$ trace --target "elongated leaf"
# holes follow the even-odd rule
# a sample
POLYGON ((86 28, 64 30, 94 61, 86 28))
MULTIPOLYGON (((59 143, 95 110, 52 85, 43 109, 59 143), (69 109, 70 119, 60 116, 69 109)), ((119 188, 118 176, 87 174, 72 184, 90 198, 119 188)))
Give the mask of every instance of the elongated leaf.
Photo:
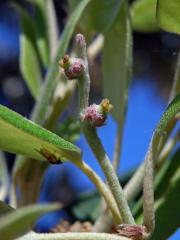
POLYGON ((180 13, 179 15, 180 9, 180 4, 179 0, 157 0, 157 18, 159 25, 162 29, 166 31, 175 33, 180 34, 180 13))
POLYGON ((36 34, 36 39, 37 45, 41 59, 42 62, 45 67, 47 67, 49 62, 49 56, 48 31, 47 18, 46 7, 47 1, 45 0, 37 0, 34 5, 35 5, 35 19, 34 26, 36 34))
POLYGON ((138 0, 134 1, 131 7, 132 25, 134 30, 142 32, 151 32, 158 31, 159 29, 156 18, 156 4, 157 0, 138 0))
POLYGON ((2 201, 0 201, 0 217, 2 217, 2 215, 15 211, 16 210, 4 202, 2 201))
MULTIPOLYGON (((88 6, 83 14, 80 22, 79 23, 80 29, 81 29, 86 33, 86 37, 88 37, 91 33, 98 32, 104 33, 105 32, 109 29, 117 16, 119 12, 121 5, 123 1, 121 0, 113 0, 109 1, 99 0, 91 0, 90 4, 88 6)), ((74 9, 74 7, 78 4, 79 0, 69 0, 70 8, 70 9, 74 9)))
POLYGON ((114 117, 119 121, 119 119, 123 119, 127 102, 128 88, 129 81, 131 77, 132 61, 132 55, 131 28, 129 18, 128 5, 125 0, 118 15, 111 28, 105 36, 104 48, 103 63, 104 96, 110 99, 110 100, 114 106, 113 113, 114 117))
POLYGON ((6 151, 18 154, 26 155, 35 159, 44 160, 51 159, 58 162, 58 160, 63 161, 66 159, 80 159, 81 155, 79 149, 72 144, 64 140, 53 133, 24 118, 20 115, 1 105, 0 106, 0 130, 1 134, 0 139, 0 148, 6 151))
POLYGON ((28 86, 30 91, 34 98, 35 98, 39 95, 40 87, 41 75, 41 71, 38 59, 35 42, 35 33, 34 31, 32 19, 30 17, 27 12, 20 7, 16 5, 15 5, 17 10, 20 14, 21 20, 21 24, 20 45, 20 66, 21 72, 28 86))
MULTIPOLYGON (((172 235, 180 225, 180 220, 179 222, 180 216, 179 206, 180 188, 180 165, 179 163, 174 174, 170 180, 169 183, 167 183, 165 191, 162 196, 155 205, 156 209, 156 226, 155 231, 152 238, 153 239, 163 240, 166 239, 172 235)), ((174 158, 178 163, 179 161, 180 155, 180 151, 179 151, 175 154, 174 158)), ((165 182, 167 179, 165 176, 165 182)))
POLYGON ((161 137, 165 136, 169 126, 171 126, 171 124, 176 114, 180 112, 180 94, 178 94, 171 102, 168 106, 166 110, 162 116, 159 123, 158 124, 154 132, 153 140, 153 144, 156 149, 157 147, 161 137))
POLYGON ((57 204, 47 204, 45 205, 30 205, 30 206, 19 209, 18 210, 11 213, 7 214, 1 218, 0 219, 0 236, 3 236, 3 239, 10 240, 15 239, 15 238, 24 234, 28 231, 30 230, 30 226, 32 223, 34 221, 43 214, 47 212, 53 211, 61 207, 57 204))

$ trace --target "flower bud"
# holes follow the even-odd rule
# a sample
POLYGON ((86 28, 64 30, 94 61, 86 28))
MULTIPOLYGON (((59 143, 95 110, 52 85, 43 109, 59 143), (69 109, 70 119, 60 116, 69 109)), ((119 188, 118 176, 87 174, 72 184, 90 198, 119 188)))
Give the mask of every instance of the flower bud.
POLYGON ((79 58, 69 58, 68 54, 67 56, 66 54, 61 61, 59 63, 60 67, 63 68, 65 74, 68 79, 70 80, 81 77, 84 72, 85 66, 84 68, 83 60, 79 58))
POLYGON ((69 55, 65 54, 67 55, 64 55, 64 56, 59 62, 60 67, 64 69, 65 69, 69 68, 70 64, 70 60, 69 55))
POLYGON ((110 110, 112 107, 112 105, 110 104, 108 99, 103 99, 101 103, 99 105, 93 104, 87 107, 85 111, 83 116, 82 121, 84 121, 90 124, 90 125, 95 127, 99 127, 104 125, 107 118, 107 114, 110 110))
POLYGON ((80 33, 79 32, 76 36, 76 42, 79 46, 83 47, 87 45, 86 44, 85 37, 80 33))

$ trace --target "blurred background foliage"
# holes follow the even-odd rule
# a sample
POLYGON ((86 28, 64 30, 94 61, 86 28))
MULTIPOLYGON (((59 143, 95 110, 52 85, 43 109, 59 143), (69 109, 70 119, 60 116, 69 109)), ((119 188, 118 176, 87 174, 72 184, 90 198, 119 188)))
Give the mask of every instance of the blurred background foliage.
MULTIPOLYGON (((154 128, 167 104, 172 83, 180 40, 178 35, 160 30, 155 19, 156 0, 140 1, 130 1, 133 31, 133 76, 129 91, 129 96, 124 131, 120 167, 118 172, 123 185, 125 184, 138 164, 143 160, 154 128)), ((19 66, 19 58, 25 64, 20 48, 20 34, 23 30, 22 19, 27 17, 13 6, 12 2, 17 4, 25 10, 28 17, 28 32, 32 26, 35 35, 37 30, 39 34, 47 34, 37 17, 39 16, 37 10, 34 6, 32 1, 6 1, 0 1, 0 103, 5 105, 27 117, 31 111, 38 92, 30 92, 28 86, 28 75, 26 84, 23 78, 27 76, 19 66), (36 20, 34 25, 30 22, 36 20)), ((95 221, 100 211, 99 204, 100 198, 91 182, 77 169, 70 162, 61 166, 52 166, 48 168, 42 187, 39 202, 47 202, 60 201, 66 208, 54 213, 49 213, 40 219, 36 226, 36 231, 47 231, 55 225, 61 219, 67 219, 71 221, 80 220, 86 220, 95 221)), ((116 21, 119 8, 119 0, 104 1, 100 0, 91 2, 83 14, 76 28, 76 32, 82 32, 90 43, 97 33, 103 33, 107 38, 105 42, 111 49, 99 53, 96 58, 90 61, 90 71, 92 83, 91 88, 90 102, 99 102, 105 93, 113 95, 115 88, 112 82, 105 86, 103 80, 102 58, 110 51, 116 53, 107 61, 103 63, 106 69, 111 69, 114 78, 118 78, 117 73, 113 72, 118 52, 117 46, 113 44, 123 40, 120 25, 123 21, 116 21), (111 32, 112 28, 113 24, 115 29, 111 32)), ((73 120, 76 116, 77 93, 75 93, 70 100, 70 104, 59 120, 59 125, 55 131, 71 142, 75 142, 83 150, 84 158, 102 177, 101 171, 91 151, 87 145, 83 135, 79 135, 79 125, 73 120)), ((69 16, 79 1, 75 0, 53 0, 58 24, 58 34, 61 34, 69 16)), ((107 125, 98 131, 107 152, 112 160, 117 127, 117 123, 113 116, 109 116, 107 125)), ((41 52, 41 46, 48 43, 39 42, 39 56, 31 60, 32 68, 29 74, 32 78, 40 79, 45 75, 48 64, 48 47, 46 52, 41 52), (42 59, 38 67, 36 62, 38 58, 42 59), (34 72, 34 68, 40 69, 34 72), (38 75, 33 74, 39 71, 38 75)), ((164 211, 163 206, 159 209, 159 216, 165 214, 164 218, 168 219, 169 214, 179 217, 177 213, 178 206, 174 205, 174 210, 170 213, 164 211)), ((176 195, 167 196, 168 204, 172 204, 179 198, 180 189, 176 189, 176 195)), ((9 171, 11 171, 15 156, 6 153, 9 171)), ((134 210, 137 219, 141 218, 141 203, 139 209, 134 210)), ((162 194, 158 184, 155 194, 158 200, 162 194)), ((34 51, 34 45, 26 45, 27 50, 34 51)), ((119 88, 114 100, 121 99, 119 88)), ((123 72, 120 62, 118 74, 129 74, 123 72)), ((171 234, 175 232, 179 226, 179 223, 171 230, 171 234)), ((170 239, 179 239, 178 231, 170 239)), ((162 178, 166 178, 166 182, 170 181, 170 177, 162 174, 162 178)), ((178 150, 172 159, 178 159, 179 152, 178 150)), ((160 218, 156 221, 164 228, 160 218)), ((178 169, 179 165, 174 168, 172 163, 170 168, 178 169)))

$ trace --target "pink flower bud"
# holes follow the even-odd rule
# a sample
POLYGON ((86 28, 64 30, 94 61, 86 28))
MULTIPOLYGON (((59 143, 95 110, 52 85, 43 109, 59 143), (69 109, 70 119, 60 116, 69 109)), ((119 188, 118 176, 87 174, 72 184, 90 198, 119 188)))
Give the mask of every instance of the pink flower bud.
POLYGON ((83 121, 85 121, 89 123, 91 125, 95 127, 99 127, 104 125, 105 123, 106 118, 106 114, 105 114, 98 112, 99 105, 93 104, 88 107, 87 108, 85 111, 83 121))
POLYGON ((68 55, 65 55, 63 59, 60 62, 60 67, 64 69, 64 72, 68 79, 70 80, 81 77, 84 72, 85 66, 84 68, 83 60, 79 58, 68 58, 68 55))
POLYGON ((103 99, 101 103, 99 105, 93 104, 86 108, 85 112, 84 113, 82 120, 87 122, 88 123, 92 126, 97 127, 103 126, 105 123, 107 118, 107 114, 110 110, 112 107, 112 105, 110 104, 108 99, 103 99))

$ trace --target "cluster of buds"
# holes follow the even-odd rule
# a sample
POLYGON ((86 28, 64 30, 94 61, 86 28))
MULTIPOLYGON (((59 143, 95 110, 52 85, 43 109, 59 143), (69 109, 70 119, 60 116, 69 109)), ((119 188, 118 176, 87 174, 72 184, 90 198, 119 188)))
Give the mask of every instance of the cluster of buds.
POLYGON ((78 58, 71 58, 67 55, 66 55, 60 60, 59 64, 62 69, 63 69, 66 76, 69 80, 75 79, 81 77, 84 72, 85 69, 84 64, 82 59, 78 58))
POLYGON ((82 121, 86 122, 92 126, 97 127, 103 126, 105 124, 107 117, 107 115, 112 108, 113 107, 110 103, 108 99, 103 99, 99 105, 93 104, 87 107, 84 112, 82 117, 82 121))

